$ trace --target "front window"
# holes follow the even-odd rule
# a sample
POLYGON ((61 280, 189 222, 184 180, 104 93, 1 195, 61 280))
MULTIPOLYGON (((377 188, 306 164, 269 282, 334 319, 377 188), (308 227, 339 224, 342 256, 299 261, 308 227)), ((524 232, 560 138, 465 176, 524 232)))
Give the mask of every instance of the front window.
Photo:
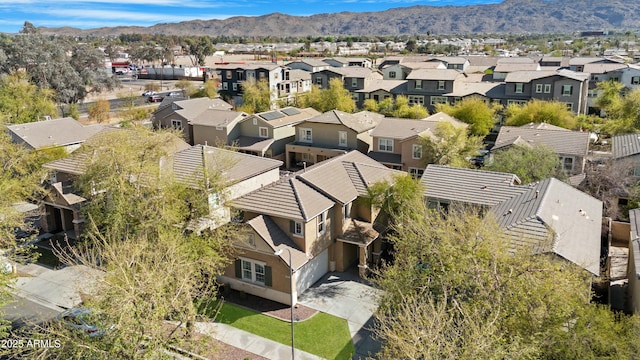
POLYGON ((228 84, 227 82, 223 82, 222 85, 222 89, 224 90, 228 90, 228 84))
POLYGON ((542 93, 543 91, 543 84, 536 84, 536 93, 542 93))
POLYGON ((551 93, 551 84, 544 84, 544 93, 551 93))
POLYGON ((241 276, 242 274, 242 279, 248 281, 263 285, 265 284, 265 276, 266 272, 265 269, 265 265, 266 264, 246 259, 242 259, 242 269, 241 276))
POLYGON ((322 85, 323 83, 322 78, 318 77, 315 79, 315 83, 318 85, 322 85))
POLYGON ((325 233, 326 229, 326 215, 323 211, 318 217, 318 235, 321 235, 325 233))
POLYGON ((515 86, 515 93, 523 93, 523 89, 524 85, 523 83, 516 83, 515 86))
POLYGON ((445 81, 440 80, 439 82, 438 80, 438 90, 445 90, 445 81))
POLYGON ((226 77, 226 79, 230 79, 228 80, 232 79, 232 72, 231 70, 227 70, 225 73, 226 77))
POLYGON ((640 76, 635 76, 637 77, 632 77, 631 80, 631 84, 634 85, 639 85, 640 83, 640 76))
POLYGON ((418 89, 422 89, 422 80, 416 80, 415 84, 415 88, 418 89))
POLYGON ((299 131, 300 142, 311 143, 312 143, 312 129, 308 128, 300 128, 299 131))
POLYGON ((351 213, 352 203, 348 203, 343 206, 343 213, 344 219, 347 219, 351 217, 351 213))
POLYGON ((574 161, 573 157, 563 157, 562 159, 561 157, 563 170, 569 172, 573 171, 573 165, 574 161))
POLYGON ((268 132, 268 128, 266 127, 260 127, 259 130, 259 137, 264 138, 268 138, 269 134, 268 132))
POLYGON ((378 150, 380 151, 387 152, 393 152, 393 139, 380 138, 378 141, 379 146, 378 150))
POLYGON ((347 146, 347 132, 345 131, 339 131, 339 144, 337 145, 345 147, 347 146))
POLYGON ((238 89, 238 84, 236 83, 232 83, 232 89, 233 91, 237 91, 238 89))
POLYGON ((351 85, 351 86, 355 88, 356 87, 358 86, 358 82, 357 78, 352 78, 351 85))
POLYGON ((424 171, 424 169, 418 168, 409 168, 409 174, 411 174, 413 178, 419 178, 423 175, 424 171))
POLYGON ((420 105, 424 105, 424 96, 416 95, 409 95, 408 97, 408 101, 410 105, 418 104, 420 105))
POLYGON ((447 97, 441 96, 432 96, 430 101, 431 103, 431 105, 442 104, 446 104, 447 102, 447 97))
POLYGON ((389 78, 396 78, 396 73, 395 71, 391 71, 390 73, 389 71, 389 78))
POLYGON ((562 88, 562 95, 564 96, 568 96, 572 95, 572 90, 573 86, 571 85, 563 85, 562 88))
POLYGON ((422 145, 417 144, 413 144, 412 149, 412 158, 415 159, 421 159, 422 157, 422 145))
POLYGON ((171 125, 173 129, 182 130, 182 121, 180 120, 171 120, 171 125))
POLYGON ((293 235, 298 236, 302 236, 303 234, 303 226, 302 222, 297 221, 293 221, 292 224, 292 231, 293 235))

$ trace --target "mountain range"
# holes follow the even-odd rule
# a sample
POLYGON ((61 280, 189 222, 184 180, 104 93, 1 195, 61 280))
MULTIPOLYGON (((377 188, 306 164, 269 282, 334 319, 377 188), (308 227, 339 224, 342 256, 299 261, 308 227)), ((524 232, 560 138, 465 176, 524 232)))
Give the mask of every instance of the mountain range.
POLYGON ((280 13, 273 13, 262 16, 241 16, 220 20, 196 20, 177 23, 163 23, 147 27, 131 26, 109 27, 83 30, 69 27, 55 28, 40 28, 41 32, 48 34, 96 36, 116 36, 120 34, 141 33, 145 34, 231 36, 246 37, 270 35, 279 37, 373 35, 455 34, 515 34, 572 33, 578 31, 594 31, 607 30, 636 31, 640 29, 640 1, 626 0, 507 0, 497 4, 458 6, 416 6, 396 8, 377 12, 353 12, 327 13, 308 16, 293 16, 280 13))

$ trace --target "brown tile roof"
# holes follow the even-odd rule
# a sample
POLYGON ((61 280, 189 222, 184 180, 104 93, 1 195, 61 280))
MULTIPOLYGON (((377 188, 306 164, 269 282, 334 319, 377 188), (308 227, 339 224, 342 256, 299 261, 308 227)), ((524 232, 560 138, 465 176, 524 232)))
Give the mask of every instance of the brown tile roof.
POLYGON ((271 138, 266 139, 257 137, 240 136, 232 145, 232 147, 238 149, 246 151, 250 151, 261 152, 267 150, 270 145, 274 143, 275 140, 271 138))
POLYGON ((338 236, 338 241, 343 241, 349 243, 360 245, 368 245, 370 244, 379 237, 379 233, 374 229, 372 224, 365 222, 351 219, 347 228, 342 235, 338 236))
POLYGON ((176 180, 181 181, 191 186, 201 186, 204 178, 204 168, 210 174, 221 174, 226 185, 231 185, 261 174, 277 168, 282 165, 282 161, 265 158, 204 145, 195 145, 188 149, 179 152, 174 155, 172 161, 172 168, 176 180))
POLYGON ((583 72, 593 74, 602 74, 613 71, 624 69, 628 67, 626 64, 618 63, 589 63, 584 65, 583 72))
POLYGON ((225 127, 232 126, 239 121, 241 121, 249 115, 245 113, 227 110, 215 109, 207 109, 194 116, 187 116, 184 112, 186 110, 178 110, 177 113, 188 119, 190 124, 204 126, 225 127))
POLYGON ((500 130, 496 139, 493 149, 498 149, 505 146, 508 143, 513 143, 514 139, 519 137, 533 145, 540 144, 548 147, 559 154, 563 154, 581 156, 586 156, 588 151, 589 137, 589 132, 584 132, 561 130, 551 130, 531 128, 527 125, 524 127, 503 126, 500 130))
POLYGON ((64 146, 82 143, 102 130, 105 126, 97 124, 85 126, 74 119, 70 117, 20 124, 10 125, 7 127, 12 136, 18 139, 34 149, 40 149, 49 147, 64 146))
POLYGON ((298 179, 293 178, 284 178, 277 182, 254 191, 246 195, 232 201, 229 205, 243 210, 287 219, 300 220, 307 222, 333 206, 334 202, 298 179))
POLYGON ((501 85, 499 83, 485 82, 477 82, 459 81, 455 81, 452 92, 445 94, 447 96, 459 97, 463 97, 474 94, 477 94, 485 96, 492 90, 496 88, 501 85))
POLYGON ((343 204, 349 203, 359 196, 363 196, 367 194, 366 189, 375 182, 386 180, 391 181, 394 175, 404 174, 404 172, 393 170, 379 163, 365 155, 355 150, 348 153, 334 157, 312 166, 303 171, 297 173, 295 176, 305 183, 329 197, 343 204))
POLYGON ((384 116, 379 117, 367 112, 352 114, 347 113, 337 110, 331 110, 329 111, 304 121, 306 122, 330 124, 338 124, 343 125, 353 130, 357 133, 362 133, 376 127, 379 122, 384 116))
MULTIPOLYGON (((310 260, 306 255, 275 223, 269 216, 260 215, 246 222, 247 226, 254 230, 268 245, 275 252, 281 249, 288 249, 291 253, 291 266, 294 271, 300 268, 310 260)), ((278 256, 289 266, 289 255, 286 251, 278 256)))
POLYGON ((430 121, 410 119, 388 118, 384 118, 371 133, 371 136, 376 137, 380 137, 404 140, 405 139, 412 138, 432 128, 434 124, 430 121))

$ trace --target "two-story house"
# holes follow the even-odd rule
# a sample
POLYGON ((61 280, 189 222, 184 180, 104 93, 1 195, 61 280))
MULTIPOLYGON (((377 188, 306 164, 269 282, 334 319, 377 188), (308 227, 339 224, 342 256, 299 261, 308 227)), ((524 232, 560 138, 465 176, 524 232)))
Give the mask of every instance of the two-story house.
POLYGON ((271 94, 271 99, 274 103, 277 99, 278 93, 278 84, 283 81, 284 75, 284 70, 283 66, 272 63, 257 63, 253 64, 232 64, 218 65, 214 68, 221 81, 220 90, 229 94, 233 100, 236 106, 242 105, 242 83, 247 80, 266 81, 271 94))
POLYGON ((506 59, 500 59, 496 65, 493 71, 493 81, 499 81, 504 80, 509 74, 514 72, 529 71, 540 71, 541 69, 540 64, 536 62, 529 58, 508 58, 506 59))
POLYGON ((364 111, 354 114, 350 114, 336 110, 332 110, 316 116, 295 125, 295 141, 285 146, 286 155, 285 160, 287 168, 302 167, 317 163, 352 150, 358 150, 364 154, 368 153, 372 143, 370 132, 375 128, 384 116, 380 114, 364 111))
POLYGON ((454 83, 457 79, 464 77, 463 73, 457 70, 449 69, 440 70, 426 69, 418 69, 411 72, 407 78, 407 96, 410 104, 423 104, 431 111, 435 110, 435 105, 439 103, 447 103, 448 100, 445 94, 453 91, 454 83))
POLYGON ((39 150, 51 148, 64 148, 69 154, 80 147, 85 141, 104 129, 104 126, 99 124, 91 125, 83 125, 71 117, 64 117, 66 118, 53 119, 28 123, 9 125, 7 126, 8 132, 14 143, 20 144, 31 150, 39 150))
POLYGON ((362 108, 365 101, 369 99, 372 99, 378 102, 388 98, 395 98, 397 93, 399 95, 406 93, 407 85, 407 80, 373 80, 368 82, 367 82, 363 88, 352 93, 352 97, 355 102, 357 107, 362 108))
POLYGON ((420 69, 426 69, 439 70, 448 69, 444 63, 437 61, 435 62, 425 61, 422 62, 412 62, 410 63, 406 62, 395 64, 390 65, 380 69, 383 75, 383 80, 405 80, 410 73, 415 70, 420 69))
POLYGON ((313 84, 321 88, 328 88, 331 80, 336 78, 341 80, 345 89, 354 92, 363 88, 364 88, 366 83, 373 80, 378 80, 383 78, 382 74, 379 71, 368 68, 353 66, 354 67, 334 68, 326 69, 318 72, 312 73, 312 80, 313 84))
POLYGON ((425 164, 423 157, 423 148, 422 139, 427 137, 436 139, 435 132, 439 123, 443 122, 447 122, 457 127, 465 128, 469 125, 441 112, 420 120, 408 119, 386 118, 382 119, 378 125, 371 133, 373 140, 373 149, 367 154, 373 159, 391 168, 408 172, 417 177, 421 176, 424 170, 425 164))
POLYGON ((291 69, 302 70, 306 71, 310 73, 321 71, 333 66, 321 60, 310 58, 304 58, 306 59, 296 60, 286 63, 286 67, 291 69))
POLYGON ((352 151, 308 168, 232 201, 231 205, 242 213, 247 231, 247 237, 233 246, 240 252, 233 264, 227 268, 219 280, 235 289, 283 303, 289 304, 291 294, 295 304, 298 295, 329 271, 344 271, 356 263, 362 275, 380 259, 381 241, 373 225, 378 212, 366 199, 368 187, 381 180, 393 181, 393 176, 400 173, 384 166, 356 151, 352 151), (290 265, 293 272, 293 279, 288 278, 290 265), (293 283, 293 295, 290 289, 289 283, 293 283), (289 264, 289 251, 292 256, 289 264))
POLYGON ((333 67, 341 68, 342 67, 359 67, 370 68, 372 67, 372 63, 371 59, 366 58, 354 57, 350 58, 342 57, 334 57, 330 58, 326 58, 321 61, 327 63, 333 67))
POLYGON ((529 124, 518 127, 506 126, 502 126, 499 132, 491 152, 494 153, 510 146, 527 146, 542 145, 554 151, 559 157, 559 166, 569 175, 583 174, 589 147, 589 132, 572 131, 545 123, 538 124, 529 124))
POLYGON ((283 72, 283 80, 278 84, 277 97, 280 101, 287 103, 293 103, 297 94, 308 92, 310 92, 312 87, 311 73, 305 70, 285 68, 283 72))

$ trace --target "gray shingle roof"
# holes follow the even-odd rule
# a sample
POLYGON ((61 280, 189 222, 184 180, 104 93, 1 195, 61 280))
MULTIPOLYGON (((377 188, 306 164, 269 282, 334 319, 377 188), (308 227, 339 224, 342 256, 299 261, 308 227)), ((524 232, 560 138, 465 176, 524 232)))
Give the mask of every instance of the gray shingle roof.
POLYGON ((446 200, 456 202, 478 205, 493 206, 520 194, 527 189, 520 185, 520 179, 514 174, 471 169, 459 168, 429 164, 426 169, 420 181, 425 191, 424 196, 430 199, 446 200))
POLYGON ((617 135, 612 137, 612 153, 614 158, 621 158, 638 154, 640 154, 640 133, 631 134, 617 135))
POLYGON ((356 93, 370 93, 375 91, 382 90, 389 92, 396 92, 402 89, 406 89, 406 85, 407 81, 405 80, 388 80, 378 79, 376 80, 372 80, 366 83, 363 89, 357 90, 356 93))
POLYGON ((385 164, 402 165, 402 155, 398 153, 379 152, 375 151, 370 151, 367 155, 376 161, 385 164))
POLYGON ((584 132, 560 130, 554 130, 530 128, 528 124, 523 127, 502 126, 496 139, 494 149, 498 149, 505 146, 505 144, 512 144, 515 138, 519 137, 533 145, 540 144, 548 147, 557 153, 562 154, 580 156, 586 156, 588 151, 589 136, 589 132, 584 132))
POLYGON ((210 109, 208 108, 196 115, 192 114, 186 115, 184 110, 175 111, 190 121, 188 122, 193 125, 224 127, 232 125, 248 116, 246 113, 219 109, 210 109))
POLYGON ((433 126, 433 122, 429 121, 410 119, 388 118, 384 118, 371 133, 371 136, 398 139, 407 139, 418 135, 428 130, 433 126))
POLYGON ((34 149, 40 149, 49 147, 73 145, 74 144, 79 144, 96 134, 105 127, 99 124, 86 126, 81 124, 73 118, 66 117, 62 118, 21 124, 9 125, 7 127, 12 136, 34 149))
POLYGON ((204 170, 206 164, 206 170, 209 174, 222 173, 223 180, 227 186, 245 180, 263 173, 277 168, 282 165, 281 161, 227 150, 219 148, 202 145, 196 145, 184 150, 176 153, 173 158, 172 168, 176 180, 183 182, 191 186, 197 186, 201 185, 204 178, 204 170))
POLYGON ((499 225, 511 236, 514 249, 530 249, 535 253, 545 253, 552 252, 582 267, 595 275, 599 275, 601 221, 602 213, 602 202, 554 178, 550 178, 526 186, 527 191, 496 206, 491 210, 499 225))
POLYGON ((508 73, 520 71, 535 71, 539 70, 540 66, 538 63, 499 63, 495 66, 494 72, 506 72, 508 73))
POLYGON ((330 208, 334 205, 333 201, 296 178, 284 178, 277 182, 254 191, 231 202, 231 206, 248 211, 283 218, 297 220, 301 220, 306 222, 316 217, 322 212, 330 208))
POLYGON ((414 79, 423 80, 454 80, 460 76, 463 76, 461 72, 457 70, 449 69, 426 69, 422 68, 414 70, 407 76, 406 80, 416 80, 414 79))

